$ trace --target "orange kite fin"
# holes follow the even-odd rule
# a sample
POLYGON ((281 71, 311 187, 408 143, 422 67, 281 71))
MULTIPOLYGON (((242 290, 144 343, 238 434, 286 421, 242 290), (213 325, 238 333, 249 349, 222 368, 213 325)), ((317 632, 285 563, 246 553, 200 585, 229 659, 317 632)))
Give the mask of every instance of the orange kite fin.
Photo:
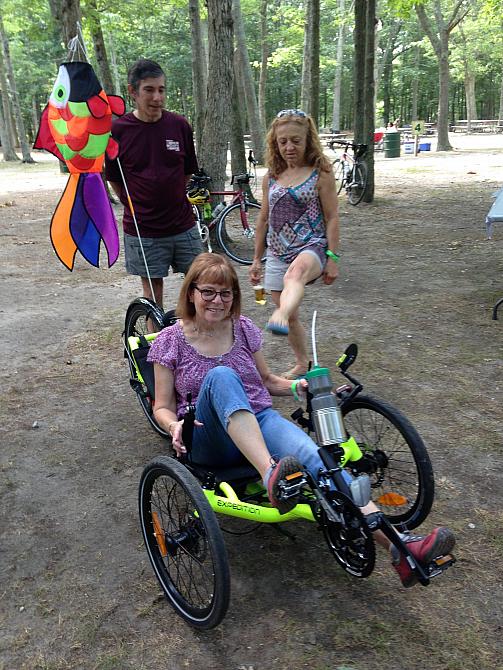
POLYGON ((55 253, 63 264, 71 271, 73 270, 75 256, 77 248, 70 231, 70 224, 72 211, 76 196, 80 174, 71 174, 52 218, 50 228, 50 234, 51 240, 55 253))

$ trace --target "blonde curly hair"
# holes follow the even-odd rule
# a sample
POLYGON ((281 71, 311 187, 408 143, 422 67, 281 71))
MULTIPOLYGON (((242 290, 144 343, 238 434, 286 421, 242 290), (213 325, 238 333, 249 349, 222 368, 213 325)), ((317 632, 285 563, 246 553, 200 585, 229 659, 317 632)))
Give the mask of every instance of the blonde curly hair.
POLYGON ((287 167, 285 160, 281 157, 276 137, 277 131, 279 127, 287 123, 294 123, 306 129, 306 149, 305 156, 306 164, 321 171, 330 172, 332 169, 330 162, 324 155, 319 136, 314 123, 311 117, 303 113, 299 115, 300 110, 287 110, 287 113, 275 118, 270 125, 266 138, 266 165, 271 176, 275 178, 279 176, 287 167))

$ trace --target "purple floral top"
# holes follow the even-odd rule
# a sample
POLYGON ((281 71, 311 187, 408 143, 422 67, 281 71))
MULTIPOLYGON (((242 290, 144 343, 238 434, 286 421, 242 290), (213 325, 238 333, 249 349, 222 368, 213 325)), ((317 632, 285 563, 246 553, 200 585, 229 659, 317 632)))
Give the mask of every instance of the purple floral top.
POLYGON ((174 372, 177 414, 180 418, 185 413, 187 394, 192 393, 192 402, 196 402, 202 382, 208 371, 217 366, 223 365, 233 369, 239 374, 252 408, 255 413, 272 406, 271 396, 264 385, 256 366, 253 354, 262 348, 263 340, 262 332, 249 318, 242 316, 233 320, 234 342, 230 350, 222 355, 211 357, 199 353, 186 339, 179 322, 162 330, 153 342, 148 355, 148 361, 166 366, 174 372))

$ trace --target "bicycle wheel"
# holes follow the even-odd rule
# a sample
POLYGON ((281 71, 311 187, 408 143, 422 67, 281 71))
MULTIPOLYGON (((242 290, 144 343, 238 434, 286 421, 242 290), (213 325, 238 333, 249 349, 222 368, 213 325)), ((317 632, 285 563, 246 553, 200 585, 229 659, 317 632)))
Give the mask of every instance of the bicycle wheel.
POLYGON ((158 434, 171 440, 171 436, 158 425, 153 416, 153 405, 150 393, 143 379, 139 378, 137 369, 132 357, 129 347, 128 341, 130 336, 141 337, 153 332, 159 332, 165 325, 163 321, 164 314, 160 308, 153 302, 145 298, 138 298, 131 303, 126 314, 124 334, 125 338, 126 355, 128 359, 130 374, 130 381, 131 385, 135 391, 139 402, 150 424, 158 434))
POLYGON ((332 491, 327 496, 327 500, 339 519, 337 522, 329 519, 326 511, 321 508, 318 520, 323 531, 326 542, 335 559, 344 570, 353 576, 361 578, 367 577, 372 573, 375 563, 375 544, 372 534, 364 520, 363 515, 353 502, 337 491, 332 491))
POLYGON ((334 175, 336 182, 336 191, 338 195, 341 191, 344 184, 344 162, 338 158, 333 161, 333 165, 334 175))
POLYGON ((195 628, 210 629, 219 624, 226 614, 230 596, 230 576, 226 548, 215 516, 197 480, 182 464, 169 457, 158 457, 146 466, 141 477, 139 491, 139 511, 143 536, 151 564, 167 598, 178 614, 195 628))
POLYGON ((367 184, 368 172, 366 163, 360 161, 354 164, 352 175, 352 181, 347 187, 348 197, 350 204, 355 205, 361 202, 361 201, 364 196, 367 184))
POLYGON ((240 212, 240 204, 235 204, 226 208, 221 217, 217 225, 217 237, 218 243, 226 255, 227 255, 233 260, 241 264, 250 265, 253 261, 255 246, 255 232, 256 222, 260 209, 260 205, 252 202, 247 202, 246 207, 246 214, 248 227, 245 229, 242 224, 240 212))
POLYGON ((362 470, 370 475, 374 502, 379 506, 393 525, 402 526, 412 529, 421 524, 427 517, 431 509, 434 496, 434 480, 431 462, 424 443, 414 427, 402 413, 387 403, 367 396, 359 395, 342 408, 346 429, 355 439, 364 455, 361 464, 362 470))

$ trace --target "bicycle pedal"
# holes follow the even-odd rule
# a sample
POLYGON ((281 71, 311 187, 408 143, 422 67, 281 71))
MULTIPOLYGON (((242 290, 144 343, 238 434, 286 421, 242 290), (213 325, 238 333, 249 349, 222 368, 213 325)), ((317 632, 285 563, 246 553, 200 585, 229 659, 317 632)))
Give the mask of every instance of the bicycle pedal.
POLYGON ((451 554, 446 554, 433 559, 430 563, 428 567, 428 576, 433 577, 437 576, 453 565, 456 561, 456 558, 451 554))
POLYGON ((298 497, 302 489, 307 483, 306 477, 303 472, 300 471, 286 475, 283 479, 278 482, 279 496, 279 500, 286 500, 294 497, 298 497))

